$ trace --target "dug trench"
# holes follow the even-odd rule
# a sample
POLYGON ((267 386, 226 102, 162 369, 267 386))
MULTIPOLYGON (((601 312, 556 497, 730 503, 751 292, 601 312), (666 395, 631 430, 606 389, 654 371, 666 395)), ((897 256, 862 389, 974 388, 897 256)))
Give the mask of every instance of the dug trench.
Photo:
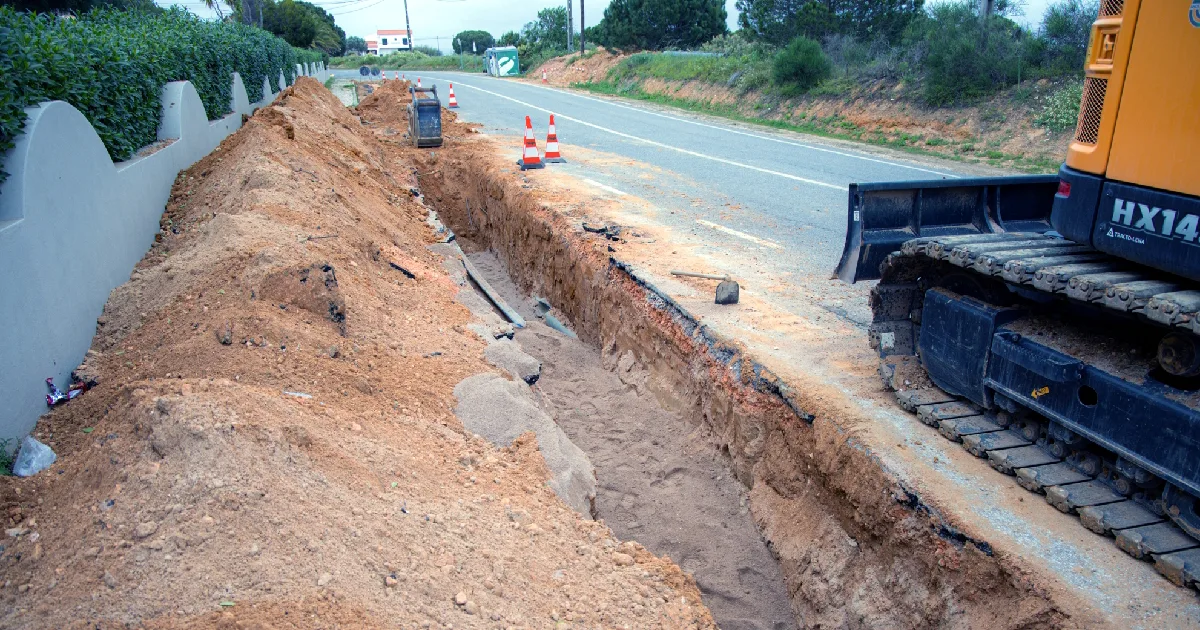
MULTIPOLYGON (((1102 621, 1076 606, 1064 606, 1012 561, 962 533, 897 480, 843 428, 843 422, 817 394, 790 387, 754 361, 735 340, 722 338, 625 264, 605 237, 582 229, 578 205, 544 193, 537 181, 543 172, 522 173, 510 162, 512 152, 485 137, 465 135, 442 153, 413 152, 422 192, 483 268, 504 269, 515 288, 508 296, 526 309, 531 295, 541 297, 566 321, 620 384, 639 395, 648 395, 669 412, 642 421, 636 404, 601 411, 588 408, 595 394, 572 380, 573 367, 586 361, 556 347, 570 343, 540 324, 517 335, 547 361, 543 396, 560 409, 559 424, 596 460, 598 481, 597 514, 621 536, 637 537, 652 553, 668 555, 694 574, 718 620, 726 594, 704 572, 713 565, 739 566, 735 553, 722 558, 721 542, 704 530, 700 556, 686 548, 690 537, 675 530, 650 531, 648 520, 708 498, 675 481, 673 503, 665 506, 643 480, 672 485, 671 460, 682 456, 715 458, 741 488, 724 486, 730 495, 745 493, 751 516, 778 563, 797 625, 802 627, 991 628, 1089 627, 1102 621), (647 436, 676 435, 665 442, 647 436), (656 506, 639 513, 639 502, 656 506)), ((769 577, 773 563, 762 561, 758 569, 769 577)))

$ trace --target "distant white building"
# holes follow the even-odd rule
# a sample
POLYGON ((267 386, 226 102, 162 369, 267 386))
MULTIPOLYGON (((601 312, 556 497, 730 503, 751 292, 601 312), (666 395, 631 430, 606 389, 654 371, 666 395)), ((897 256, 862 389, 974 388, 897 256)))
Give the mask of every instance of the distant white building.
POLYGON ((413 47, 410 31, 401 29, 378 29, 373 37, 365 38, 369 55, 385 55, 402 51, 411 51, 413 47))

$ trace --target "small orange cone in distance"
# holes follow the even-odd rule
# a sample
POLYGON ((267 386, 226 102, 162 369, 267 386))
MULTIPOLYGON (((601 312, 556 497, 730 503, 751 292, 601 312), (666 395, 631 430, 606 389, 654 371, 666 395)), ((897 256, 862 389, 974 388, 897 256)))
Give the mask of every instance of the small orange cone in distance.
POLYGON ((417 82, 417 86, 418 88, 422 87, 421 83, 421 79, 422 78, 418 77, 417 82))
POLYGON ((546 70, 543 69, 542 73, 542 77, 541 79, 542 83, 547 83, 547 75, 546 70))
POLYGON ((398 80, 400 79, 400 74, 397 72, 394 73, 394 78, 398 80))
POLYGON ((544 164, 540 158, 534 137, 530 117, 526 116, 526 126, 523 143, 524 142, 522 157, 517 162, 522 171, 529 169, 539 169, 544 168, 544 164))
POLYGON ((546 145, 544 161, 547 163, 564 163, 567 161, 560 155, 556 132, 554 115, 551 113, 550 118, 549 128, 546 145))
POLYGON ((449 84, 448 108, 458 108, 458 104, 452 83, 449 84))

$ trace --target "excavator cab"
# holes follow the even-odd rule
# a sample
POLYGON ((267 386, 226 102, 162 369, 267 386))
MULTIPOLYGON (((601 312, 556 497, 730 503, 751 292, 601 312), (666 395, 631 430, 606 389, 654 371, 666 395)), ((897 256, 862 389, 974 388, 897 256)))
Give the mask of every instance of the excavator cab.
POLYGON ((1196 149, 1200 144, 1200 71, 1191 60, 1200 59, 1200 4, 1189 0, 1105 0, 1093 28, 1085 68, 1084 90, 1076 132, 1061 170, 1051 222, 1062 236, 1125 260, 1194 280, 1200 279, 1200 160, 1196 159, 1196 149))

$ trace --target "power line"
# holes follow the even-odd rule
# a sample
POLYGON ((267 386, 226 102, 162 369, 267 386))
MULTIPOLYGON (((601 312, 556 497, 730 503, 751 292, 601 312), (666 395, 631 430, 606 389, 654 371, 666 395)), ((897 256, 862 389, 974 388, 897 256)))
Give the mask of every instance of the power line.
POLYGON ((335 16, 344 15, 371 8, 380 4, 386 0, 377 0, 370 4, 356 8, 351 9, 331 14, 335 16))

